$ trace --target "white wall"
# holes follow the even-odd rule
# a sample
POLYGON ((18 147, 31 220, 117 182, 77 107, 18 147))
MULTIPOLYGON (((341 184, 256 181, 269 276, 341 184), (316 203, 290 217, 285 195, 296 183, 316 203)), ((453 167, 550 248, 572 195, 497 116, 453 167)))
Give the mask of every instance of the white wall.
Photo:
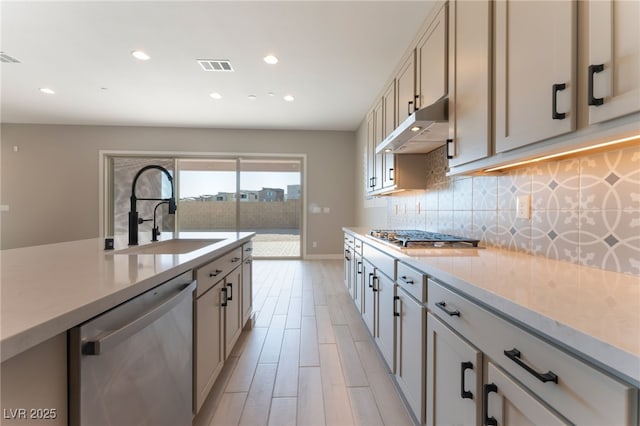
POLYGON ((207 129, 89 126, 2 124, 1 129, 1 181, 0 205, 8 205, 11 210, 2 213, 0 246, 4 249, 97 237, 99 232, 99 150, 152 151, 193 153, 208 152, 307 154, 307 203, 330 208, 329 214, 308 214, 307 253, 311 255, 333 254, 342 253, 342 226, 356 225, 355 204, 357 199, 352 165, 356 164, 356 138, 353 132, 207 129), (317 241, 317 248, 311 248, 311 241, 317 241))

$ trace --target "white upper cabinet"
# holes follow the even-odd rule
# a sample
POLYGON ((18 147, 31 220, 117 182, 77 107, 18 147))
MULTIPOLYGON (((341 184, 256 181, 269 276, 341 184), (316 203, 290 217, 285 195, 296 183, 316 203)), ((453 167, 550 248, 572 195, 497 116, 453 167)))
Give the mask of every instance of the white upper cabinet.
POLYGON ((421 108, 431 104, 447 94, 447 6, 443 5, 437 14, 418 43, 416 50, 416 86, 418 98, 416 108, 421 108))
POLYGON ((396 77, 396 124, 400 124, 410 115, 416 110, 416 99, 417 97, 415 87, 415 50, 412 50, 408 56, 405 59, 396 77))
POLYGON ((576 127, 575 101, 576 73, 576 2, 568 0, 540 1, 501 0, 494 3, 495 13, 495 140, 496 152, 502 152, 574 131, 576 127))
MULTIPOLYGON (((383 105, 383 140, 396 128, 395 93, 395 80, 392 80, 383 94, 382 107, 383 105)), ((394 184, 394 153, 381 153, 383 162, 383 167, 382 186, 385 188, 394 184)))
POLYGON ((640 111, 640 3, 636 0, 590 0, 588 4, 588 23, 589 39, 587 79, 587 102, 589 106, 589 124, 597 123, 638 111, 640 111))
POLYGON ((491 154, 491 87, 491 57, 491 2, 486 0, 450 2, 449 6, 449 43, 448 47, 449 69, 449 136, 455 148, 449 161, 449 166, 455 166, 486 157, 491 154))

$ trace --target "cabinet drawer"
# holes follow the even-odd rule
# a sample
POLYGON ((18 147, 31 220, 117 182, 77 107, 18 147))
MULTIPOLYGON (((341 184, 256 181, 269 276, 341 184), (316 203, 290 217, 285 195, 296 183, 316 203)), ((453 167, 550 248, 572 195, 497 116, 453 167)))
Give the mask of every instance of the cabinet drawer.
POLYGON ((196 292, 196 297, 198 297, 205 292, 211 287, 235 268, 241 264, 242 256, 242 248, 238 247, 205 265, 197 269, 196 274, 197 285, 196 292))
POLYGON ((344 244, 349 247, 352 248, 354 247, 354 243, 355 239, 354 236, 353 236, 349 234, 344 234, 344 244))
POLYGON ((383 273, 393 280, 395 280, 395 264, 396 259, 377 249, 367 244, 363 244, 363 257, 369 261, 375 266, 377 270, 383 273))
POLYGON ((401 262, 398 262, 397 267, 397 284, 414 297, 420 302, 425 303, 427 302, 427 275, 401 262))
POLYGON ((595 369, 587 364, 517 326, 497 316, 453 291, 429 279, 428 284, 429 299, 428 306, 432 312, 460 333, 490 357, 494 363, 500 366, 520 382, 539 398, 554 408, 573 423, 597 425, 603 424, 622 425, 636 424, 637 416, 634 407, 638 397, 637 390, 595 369))
POLYGON ((251 257, 252 257, 253 249, 253 241, 250 241, 242 245, 242 260, 245 260, 251 257))
POLYGON ((360 240, 356 238, 354 240, 354 244, 355 252, 361 255, 362 254, 363 242, 360 240))

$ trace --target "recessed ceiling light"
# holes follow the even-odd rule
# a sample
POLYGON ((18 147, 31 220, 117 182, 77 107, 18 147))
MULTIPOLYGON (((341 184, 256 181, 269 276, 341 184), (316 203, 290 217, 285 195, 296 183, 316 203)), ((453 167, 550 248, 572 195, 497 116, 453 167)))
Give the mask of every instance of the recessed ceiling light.
POLYGON ((135 50, 131 52, 131 55, 135 58, 142 61, 145 61, 150 59, 150 56, 146 53, 143 51, 137 50, 135 50))
POLYGON ((46 94, 51 95, 55 94, 55 91, 49 88, 44 87, 39 89, 41 92, 46 94))
POLYGON ((291 102, 295 100, 294 96, 293 96, 289 94, 283 97, 284 100, 288 102, 291 102))
POLYGON ((273 92, 268 92, 267 95, 271 97, 274 97, 275 95, 275 93, 273 92))
POLYGON ((218 100, 222 98, 222 95, 220 93, 216 92, 212 92, 209 96, 214 99, 218 100))
POLYGON ((253 94, 252 95, 248 95, 248 99, 251 100, 256 100, 257 98, 257 96, 253 94))
POLYGON ((273 65, 277 64, 279 60, 278 59, 276 56, 272 55, 268 55, 263 58, 264 62, 268 64, 273 65))
POLYGON ((415 126, 410 129, 412 132, 416 132, 422 129, 421 128, 420 126, 419 126, 415 126))

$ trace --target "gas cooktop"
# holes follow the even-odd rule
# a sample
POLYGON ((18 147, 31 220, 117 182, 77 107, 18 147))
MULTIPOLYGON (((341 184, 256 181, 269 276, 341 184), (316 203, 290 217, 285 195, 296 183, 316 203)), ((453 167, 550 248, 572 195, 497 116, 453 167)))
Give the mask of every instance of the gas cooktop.
POLYGON ((444 248, 448 247, 457 248, 467 248, 478 247, 479 240, 467 238, 446 234, 416 230, 391 230, 375 229, 370 231, 370 235, 375 238, 405 248, 427 248, 431 247, 438 248, 444 248))

